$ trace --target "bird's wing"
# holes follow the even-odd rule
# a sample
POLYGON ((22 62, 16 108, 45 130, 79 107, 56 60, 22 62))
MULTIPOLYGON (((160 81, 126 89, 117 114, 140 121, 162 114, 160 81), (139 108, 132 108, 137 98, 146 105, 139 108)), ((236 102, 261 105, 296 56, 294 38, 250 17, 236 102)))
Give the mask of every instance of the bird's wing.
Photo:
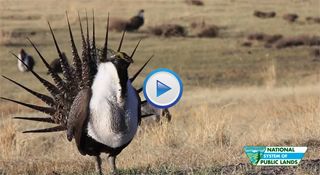
POLYGON ((34 67, 35 63, 35 62, 32 56, 28 56, 31 58, 29 58, 30 60, 30 64, 31 68, 34 67))
POLYGON ((80 146, 82 133, 85 121, 86 121, 88 117, 90 112, 89 105, 92 93, 90 88, 86 89, 84 89, 79 92, 77 96, 76 96, 70 109, 67 125, 67 137, 70 142, 74 136, 77 146, 80 151, 80 146))

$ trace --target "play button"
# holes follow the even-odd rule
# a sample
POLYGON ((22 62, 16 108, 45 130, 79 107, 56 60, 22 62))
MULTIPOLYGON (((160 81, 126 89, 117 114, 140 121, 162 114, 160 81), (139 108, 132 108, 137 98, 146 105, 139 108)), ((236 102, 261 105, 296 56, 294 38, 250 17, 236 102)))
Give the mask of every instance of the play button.
POLYGON ((159 108, 167 108, 172 106, 176 104, 180 99, 182 95, 183 87, 182 82, 178 75, 174 72, 168 69, 164 68, 160 68, 155 70, 150 73, 144 81, 144 85, 143 89, 144 95, 147 101, 152 105, 159 108))
POLYGON ((170 90, 171 88, 163 83, 161 81, 157 80, 157 97, 158 97, 163 94, 170 90))

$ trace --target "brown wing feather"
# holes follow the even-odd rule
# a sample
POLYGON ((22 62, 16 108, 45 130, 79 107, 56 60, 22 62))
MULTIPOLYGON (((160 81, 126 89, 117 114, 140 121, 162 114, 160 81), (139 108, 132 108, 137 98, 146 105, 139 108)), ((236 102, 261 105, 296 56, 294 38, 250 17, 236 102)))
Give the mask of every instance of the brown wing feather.
POLYGON ((73 137, 75 138, 78 149, 80 149, 80 143, 83 130, 84 124, 89 114, 89 104, 92 93, 90 88, 88 88, 80 91, 73 102, 73 103, 70 110, 67 125, 67 136, 69 141, 71 141, 73 137))

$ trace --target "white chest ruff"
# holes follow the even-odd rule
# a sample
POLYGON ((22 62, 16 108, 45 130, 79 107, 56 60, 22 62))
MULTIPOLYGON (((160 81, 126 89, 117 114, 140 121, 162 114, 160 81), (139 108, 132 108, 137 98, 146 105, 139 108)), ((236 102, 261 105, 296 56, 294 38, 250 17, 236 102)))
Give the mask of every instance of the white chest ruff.
MULTIPOLYGON (((23 72, 27 71, 27 67, 19 60, 18 61, 18 70, 21 72, 23 72)), ((24 63, 28 65, 29 63, 27 59, 23 58, 22 57, 20 53, 18 56, 24 63)))
POLYGON ((121 109, 125 112, 116 116, 119 117, 123 117, 125 121, 125 130, 119 132, 115 132, 112 127, 114 120, 112 120, 114 113, 119 114, 114 110, 113 105, 120 104, 119 100, 121 92, 121 87, 119 83, 118 75, 116 69, 112 63, 103 63, 99 65, 98 72, 94 80, 92 88, 92 97, 90 103, 90 115, 88 125, 88 135, 97 141, 101 143, 110 147, 115 148, 122 146, 132 140, 137 130, 138 124, 138 99, 130 81, 127 82, 127 98, 125 98, 124 106, 121 109))

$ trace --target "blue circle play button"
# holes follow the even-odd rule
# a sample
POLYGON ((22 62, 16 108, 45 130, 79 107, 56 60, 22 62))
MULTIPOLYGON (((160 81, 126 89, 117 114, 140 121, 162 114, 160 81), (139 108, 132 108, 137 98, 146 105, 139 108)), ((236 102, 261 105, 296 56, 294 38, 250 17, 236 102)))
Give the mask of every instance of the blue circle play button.
POLYGON ((154 106, 160 108, 168 108, 176 104, 180 99, 182 95, 183 89, 182 81, 181 80, 179 76, 174 72, 168 69, 164 68, 160 68, 155 70, 150 73, 144 81, 144 84, 143 89, 144 95, 147 101, 154 106))

